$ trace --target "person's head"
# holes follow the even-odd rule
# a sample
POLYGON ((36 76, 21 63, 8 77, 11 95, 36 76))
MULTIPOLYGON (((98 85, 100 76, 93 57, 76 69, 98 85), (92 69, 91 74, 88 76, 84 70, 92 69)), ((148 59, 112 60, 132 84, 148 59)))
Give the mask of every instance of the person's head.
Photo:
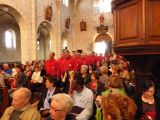
POLYGON ((102 102, 101 100, 103 111, 103 115, 105 119, 106 120, 134 120, 137 107, 136 106, 136 105, 132 99, 126 96, 119 94, 109 94, 106 96, 102 97, 102 102))
POLYGON ((101 62, 99 61, 96 62, 96 66, 98 69, 101 65, 101 62))
POLYGON ((82 54, 78 51, 76 51, 76 57, 80 57, 81 55, 82 54))
POLYGON ((75 56, 75 53, 77 52, 73 51, 71 52, 71 56, 75 56))
POLYGON ((88 66, 86 65, 81 65, 81 69, 80 70, 81 74, 87 73, 88 69, 88 66))
POLYGON ((16 67, 17 63, 15 63, 14 62, 13 67, 16 67))
POLYGON ((155 90, 153 81, 149 80, 145 80, 145 81, 141 83, 141 87, 143 96, 145 96, 147 98, 153 97, 154 93, 155 90))
POLYGON ((60 56, 60 58, 63 58, 64 57, 64 53, 61 53, 60 56))
POLYGON ((109 79, 109 83, 108 84, 110 88, 122 88, 123 86, 123 81, 121 77, 115 75, 111 75, 109 79))
POLYGON ((40 68, 37 64, 34 68, 35 72, 39 72, 40 70, 40 68))
POLYGON ((75 74, 72 82, 72 89, 74 90, 78 90, 83 88, 84 82, 83 78, 79 75, 75 74))
POLYGON ((18 64, 18 66, 17 64, 15 68, 17 73, 23 72, 24 70, 21 64, 18 64))
POLYGON ((127 60, 125 58, 121 58, 119 62, 120 62, 120 63, 123 67, 127 67, 127 60))
POLYGON ((12 104, 15 110, 21 110, 22 109, 28 104, 31 97, 31 91, 27 88, 20 88, 13 93, 13 97, 12 104))
POLYGON ((26 71, 32 70, 31 69, 30 65, 26 65, 25 68, 26 71))
POLYGON ((91 79, 92 81, 99 80, 99 73, 97 71, 93 71, 91 74, 91 79))
POLYGON ((50 115, 52 119, 57 120, 64 120, 66 116, 71 110, 73 106, 73 102, 72 98, 68 95, 64 93, 60 93, 53 95, 51 98, 50 111, 50 115))
POLYGON ((100 71, 102 75, 105 74, 109 73, 108 72, 108 68, 107 67, 103 65, 103 66, 100 67, 100 71))
POLYGON ((6 63, 3 64, 3 69, 6 70, 10 69, 9 68, 9 65, 6 63))
POLYGON ((89 64, 88 67, 88 69, 93 71, 94 69, 94 65, 93 64, 89 64))
POLYGON ((45 84, 47 89, 50 89, 56 86, 57 82, 57 78, 53 76, 49 76, 46 80, 45 84))
POLYGON ((54 52, 50 52, 49 54, 49 58, 52 59, 54 58, 55 54, 54 52))
POLYGON ((67 58, 71 55, 70 54, 69 50, 65 49, 63 53, 64 53, 64 57, 67 58))

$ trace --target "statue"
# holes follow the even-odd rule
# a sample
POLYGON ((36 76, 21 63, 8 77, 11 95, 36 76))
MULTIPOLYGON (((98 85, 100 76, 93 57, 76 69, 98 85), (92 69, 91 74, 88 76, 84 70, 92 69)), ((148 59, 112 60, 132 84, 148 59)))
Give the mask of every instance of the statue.
POLYGON ((53 14, 52 7, 52 2, 51 5, 48 5, 45 11, 45 20, 51 21, 52 17, 52 12, 53 14))
POLYGON ((101 14, 100 18, 99 16, 100 24, 100 25, 104 25, 104 16, 101 14))
POLYGON ((70 23, 70 18, 68 17, 65 21, 65 28, 68 29, 69 29, 70 23))
POLYGON ((82 31, 86 31, 87 27, 86 29, 86 23, 87 22, 83 21, 83 18, 82 21, 80 23, 80 30, 82 31))

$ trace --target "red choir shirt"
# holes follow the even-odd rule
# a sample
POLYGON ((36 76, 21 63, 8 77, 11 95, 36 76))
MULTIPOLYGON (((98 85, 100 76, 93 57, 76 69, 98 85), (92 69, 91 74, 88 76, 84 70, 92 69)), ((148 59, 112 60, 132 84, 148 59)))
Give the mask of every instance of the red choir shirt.
POLYGON ((96 63, 97 61, 102 62, 102 61, 104 58, 101 54, 100 56, 96 56, 96 63))
POLYGON ((48 59, 46 62, 46 67, 45 65, 46 69, 46 74, 48 75, 52 75, 56 77, 60 76, 59 75, 59 65, 57 61, 58 60, 52 59, 48 59))
POLYGON ((63 65, 62 67, 63 59, 65 58, 62 57, 58 59, 59 69, 59 75, 63 74, 62 73, 62 70, 61 72, 63 65))
POLYGON ((94 64, 95 66, 96 62, 96 56, 92 55, 91 55, 87 57, 88 59, 88 63, 90 64, 94 64))
POLYGON ((82 64, 81 58, 80 57, 76 57, 72 60, 74 60, 74 70, 76 71, 80 70, 80 68, 82 64))
POLYGON ((65 57, 62 62, 61 73, 61 75, 63 75, 65 71, 74 70, 74 59, 70 56, 66 57, 65 57))
POLYGON ((81 56, 81 65, 88 65, 89 63, 88 64, 86 56, 81 56))

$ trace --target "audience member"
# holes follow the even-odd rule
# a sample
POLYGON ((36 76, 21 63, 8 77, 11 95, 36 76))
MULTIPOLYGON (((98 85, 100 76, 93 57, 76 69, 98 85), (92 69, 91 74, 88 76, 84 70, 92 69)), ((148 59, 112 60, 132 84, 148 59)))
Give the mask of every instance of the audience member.
POLYGON ((2 117, 1 120, 40 120, 40 115, 38 111, 37 112, 36 108, 32 107, 29 103, 29 101, 31 97, 31 91, 29 89, 25 88, 20 88, 14 92, 13 95, 12 106, 6 109, 5 112, 2 117))
POLYGON ((0 67, 0 87, 4 87, 5 85, 5 83, 3 73, 0 67))
POLYGON ((101 75, 99 79, 100 82, 105 85, 106 88, 108 88, 109 80, 108 72, 108 68, 107 67, 103 65, 103 66, 100 67, 100 71, 101 75))
POLYGON ((59 70, 60 68, 58 63, 57 60, 54 59, 55 53, 54 52, 50 52, 49 54, 49 58, 46 62, 45 65, 46 71, 46 75, 48 76, 52 75, 51 76, 59 77, 59 70))
POLYGON ((90 74, 88 74, 88 66, 86 65, 82 65, 80 71, 82 77, 84 81, 85 86, 88 87, 89 87, 89 86, 91 82, 90 74))
POLYGON ((93 95, 92 91, 85 87, 84 85, 84 81, 82 77, 77 75, 75 75, 73 79, 72 88, 74 90, 73 93, 73 97, 72 95, 73 101, 73 108, 71 112, 71 114, 73 114, 74 115, 76 120, 87 120, 91 117, 93 109, 93 95))
POLYGON ((59 93, 55 95, 54 94, 52 98, 51 98, 50 113, 50 117, 44 120, 74 120, 74 118, 72 116, 68 115, 71 110, 73 105, 73 101, 71 97, 68 95, 64 93, 59 93))
POLYGON ((3 71, 7 74, 11 75, 12 74, 12 70, 10 69, 8 64, 6 63, 4 63, 3 66, 3 71))
POLYGON ((135 100, 138 110, 137 108, 136 120, 160 120, 160 101, 156 98, 158 97, 154 96, 155 91, 154 84, 151 80, 147 80, 143 82, 142 81, 141 87, 142 91, 142 95, 137 97, 135 100))
POLYGON ((108 94, 108 95, 103 97, 102 100, 102 105, 104 120, 136 120, 134 119, 135 117, 136 109, 136 105, 132 99, 126 96, 124 96, 120 94, 108 94))
POLYGON ((33 93, 36 92, 40 92, 43 82, 43 77, 41 76, 40 75, 41 72, 39 66, 35 66, 35 70, 32 75, 31 80, 31 90, 33 93))
POLYGON ((38 105, 38 111, 39 109, 42 117, 46 117, 49 116, 49 111, 50 107, 49 103, 50 105, 50 98, 55 94, 59 93, 61 91, 57 88, 56 83, 57 85, 57 78, 56 78, 53 76, 49 76, 46 80, 45 84, 46 86, 46 90, 45 88, 41 94, 38 105))

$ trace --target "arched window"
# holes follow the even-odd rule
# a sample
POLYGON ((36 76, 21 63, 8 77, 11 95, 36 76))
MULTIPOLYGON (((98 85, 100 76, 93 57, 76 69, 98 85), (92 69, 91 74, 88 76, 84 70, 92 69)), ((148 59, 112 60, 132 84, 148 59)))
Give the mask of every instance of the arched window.
POLYGON ((68 4, 68 0, 63 0, 63 4, 68 7, 69 3, 68 4))
POLYGON ((93 12, 96 13, 106 13, 111 12, 111 1, 113 0, 94 0, 93 7, 93 12))
POLYGON ((14 30, 10 29, 9 29, 5 31, 5 44, 6 48, 12 48, 16 49, 16 35, 14 30))

